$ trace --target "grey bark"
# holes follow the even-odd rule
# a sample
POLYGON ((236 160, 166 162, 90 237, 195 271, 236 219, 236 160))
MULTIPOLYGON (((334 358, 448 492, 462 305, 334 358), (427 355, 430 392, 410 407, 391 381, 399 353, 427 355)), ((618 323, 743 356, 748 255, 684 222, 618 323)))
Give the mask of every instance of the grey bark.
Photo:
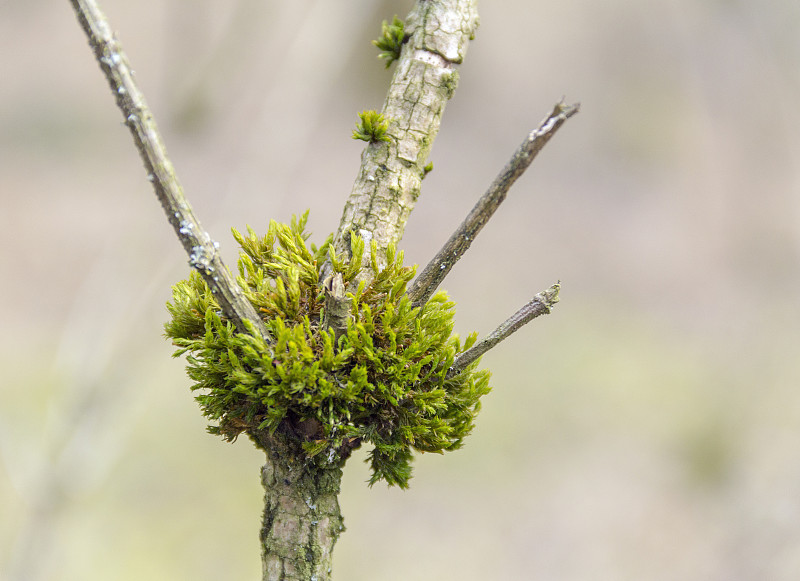
POLYGON ((531 131, 515 152, 512 157, 462 223, 451 236, 442 248, 417 277, 406 293, 415 307, 425 304, 456 263, 471 245, 475 238, 505 199, 511 187, 530 165, 537 155, 568 118, 578 112, 579 105, 566 106, 560 101, 545 118, 537 129, 531 131))
POLYGON ((264 510, 260 535, 263 579, 272 581, 285 580, 323 581, 331 578, 333 548, 344 527, 338 500, 344 460, 338 457, 308 459, 298 443, 281 435, 264 435, 260 442, 267 454, 267 460, 261 472, 265 493, 264 510))
POLYGON ((106 18, 94 0, 70 0, 103 72, 106 77, 143 161, 150 182, 171 224, 189 257, 191 266, 198 271, 210 288, 226 317, 234 323, 240 332, 257 332, 269 339, 269 333, 252 305, 246 298, 222 259, 217 244, 202 226, 189 205, 160 135, 157 125, 143 95, 134 79, 128 59, 106 18))
MULTIPOLYGON (((457 66, 463 61, 469 40, 474 36, 478 23, 477 0, 419 0, 406 20, 406 33, 410 35, 402 50, 382 111, 389 125, 390 142, 369 143, 363 152, 360 169, 345 207, 334 241, 336 253, 349 253, 351 232, 377 244, 379 264, 385 257, 385 249, 402 238, 405 225, 419 195, 426 162, 439 128, 446 103, 453 94, 458 80, 457 66)), ((369 253, 365 253, 365 260, 369 260, 369 253)))
POLYGON ((448 378, 457 375, 487 352, 520 328, 538 316, 550 313, 553 307, 559 300, 560 283, 557 283, 546 290, 536 294, 532 300, 527 303, 499 326, 485 338, 464 352, 457 356, 448 371, 448 378))
MULTIPOLYGON (((400 240, 406 223, 419 195, 426 161, 439 128, 445 105, 454 92, 458 79, 457 66, 463 61, 468 42, 473 37, 478 24, 476 0, 418 0, 406 21, 406 32, 410 35, 401 52, 382 111, 389 124, 389 142, 369 143, 362 154, 360 169, 344 208, 340 225, 333 239, 336 254, 350 254, 350 236, 355 233, 369 243, 376 242, 378 266, 385 266, 385 249, 400 240)), ((265 508, 262 535, 264 581, 328 581, 330 577, 330 556, 343 527, 336 496, 341 475, 340 468, 318 467, 307 460, 301 449, 294 456, 291 447, 286 448, 286 454, 276 454, 273 442, 268 445, 268 461, 262 472, 265 486, 265 508)), ((326 296, 326 319, 323 324, 339 335, 347 324, 349 299, 326 263, 321 278, 326 296)), ((356 283, 370 275, 371 269, 365 268, 356 283)), ((365 261, 370 260, 371 252, 364 252, 365 261)))

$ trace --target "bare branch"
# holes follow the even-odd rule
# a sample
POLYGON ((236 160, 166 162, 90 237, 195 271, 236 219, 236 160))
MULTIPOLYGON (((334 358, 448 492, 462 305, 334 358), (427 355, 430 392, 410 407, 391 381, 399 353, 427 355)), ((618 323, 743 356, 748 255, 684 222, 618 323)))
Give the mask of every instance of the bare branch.
POLYGON ((530 165, 532 161, 567 119, 579 111, 579 104, 566 106, 562 99, 542 122, 539 127, 531 132, 517 149, 510 160, 456 231, 451 236, 442 248, 412 283, 407 293, 415 307, 424 304, 436 290, 455 264, 470 246, 474 239, 504 200, 512 185, 530 165))
POLYGON ((447 376, 452 377, 459 374, 468 366, 488 351, 527 323, 538 316, 550 313, 553 307, 559 300, 560 283, 557 283, 546 290, 536 294, 532 300, 521 308, 484 339, 460 355, 456 357, 453 364, 448 371, 447 376))
POLYGON ((246 298, 219 254, 218 245, 202 227, 184 196, 183 191, 163 143, 155 121, 134 79, 128 59, 105 17, 94 0, 70 0, 103 72, 109 83, 139 151, 147 171, 147 178, 153 185, 156 195, 190 259, 190 265, 199 272, 212 291, 225 316, 232 321, 240 332, 256 331, 269 339, 269 333, 252 305, 246 298))

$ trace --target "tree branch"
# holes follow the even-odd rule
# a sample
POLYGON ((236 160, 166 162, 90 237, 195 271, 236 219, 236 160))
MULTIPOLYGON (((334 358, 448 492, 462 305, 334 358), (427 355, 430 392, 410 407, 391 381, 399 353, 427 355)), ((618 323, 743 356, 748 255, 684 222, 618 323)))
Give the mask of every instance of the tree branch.
MULTIPOLYGON (((405 22, 406 42, 403 47, 382 111, 389 124, 388 141, 370 142, 362 154, 361 167, 346 205, 334 241, 336 253, 349 253, 351 232, 364 238, 367 243, 375 239, 378 249, 378 263, 385 259, 385 249, 402 237, 405 225, 419 195, 426 161, 439 128, 446 102, 453 95, 458 81, 457 66, 463 61, 469 40, 473 37, 478 24, 476 0, 418 0, 405 22)), ((365 269, 365 276, 369 276, 369 269, 365 269)))
POLYGON ((503 201, 512 185, 530 165, 540 151, 569 117, 577 113, 579 109, 579 104, 566 106, 562 99, 535 130, 531 131, 515 152, 511 159, 496 178, 462 223, 432 260, 426 266, 413 282, 407 292, 414 306, 422 306, 436 290, 455 264, 467 250, 475 238, 503 201))
POLYGON ((550 313, 553 307, 559 300, 560 283, 557 283, 546 290, 536 294, 532 300, 521 308, 484 339, 460 355, 455 358, 454 362, 448 371, 447 376, 452 377, 460 373, 484 354, 527 323, 538 316, 550 313))
POLYGON ((267 461, 262 469, 262 482, 265 492, 265 504, 260 535, 262 558, 262 581, 330 581, 333 548, 345 528, 338 501, 344 460, 332 462, 325 467, 320 467, 309 461, 304 452, 297 450, 281 436, 264 436, 264 440, 260 442, 267 454, 267 461))
POLYGON ((240 332, 257 332, 269 339, 269 333, 252 305, 246 298, 219 254, 218 245, 202 227, 184 196, 182 188, 167 153, 156 124, 143 95, 136 83, 128 59, 105 17, 94 0, 70 0, 103 72, 110 85, 147 170, 147 175, 168 218, 190 259, 190 265, 198 271, 210 288, 226 317, 232 321, 240 332))
MULTIPOLYGON (((379 268, 385 266, 386 247, 401 240, 406 223, 420 193, 427 159, 438 131, 446 103, 452 97, 458 82, 457 66, 463 61, 469 40, 473 38, 478 25, 477 0, 418 0, 404 24, 405 40, 381 114, 388 123, 387 139, 370 142, 362 153, 360 170, 344 208, 340 224, 333 241, 336 253, 350 255, 352 235, 360 236, 368 244, 375 240, 377 247, 376 257, 379 268)), ((351 304, 344 294, 336 295, 330 291, 331 265, 329 261, 323 265, 320 278, 326 293, 326 327, 333 328, 337 336, 344 332, 351 304), (338 313, 336 319, 327 317, 327 313, 338 313)), ((365 267, 352 284, 370 280, 372 270, 365 267)), ((364 253, 364 267, 370 259, 370 253, 364 253)))
MULTIPOLYGON (((395 48, 402 45, 396 70, 381 114, 388 120, 387 140, 376 139, 368 144, 362 155, 361 166, 333 241, 336 255, 351 254, 353 234, 376 244, 377 253, 364 252, 364 266, 385 267, 387 247, 399 241, 420 192, 426 161, 438 131, 446 102, 454 93, 458 80, 457 68, 478 25, 477 0, 417 0, 404 27, 397 23, 395 48)), ((326 444, 323 424, 318 420, 287 415, 277 431, 251 430, 247 431, 268 456, 261 474, 266 496, 261 533, 263 578, 304 581, 330 579, 331 553, 343 527, 338 501, 342 464, 362 439, 356 438, 336 450, 313 457, 307 445, 326 444)), ((70 0, 125 118, 157 195, 192 264, 210 287, 227 318, 235 323, 237 330, 270 338, 268 330, 219 256, 218 245, 202 227, 187 202, 145 99, 134 81, 128 60, 95 0, 70 0)), ((454 246, 446 246, 425 270, 439 271, 427 275, 424 271, 409 291, 416 304, 424 303, 508 193, 508 189, 565 120, 578 110, 559 103, 542 125, 530 135, 452 239, 454 246)), ((460 374, 486 352, 533 318, 549 312, 558 300, 558 283, 538 295, 482 341, 457 357, 448 371, 448 378, 460 374)), ((342 276, 325 263, 319 277, 326 299, 323 327, 333 329, 337 337, 348 324, 349 302, 342 276)), ((368 281, 374 269, 364 268, 352 284, 368 281)))

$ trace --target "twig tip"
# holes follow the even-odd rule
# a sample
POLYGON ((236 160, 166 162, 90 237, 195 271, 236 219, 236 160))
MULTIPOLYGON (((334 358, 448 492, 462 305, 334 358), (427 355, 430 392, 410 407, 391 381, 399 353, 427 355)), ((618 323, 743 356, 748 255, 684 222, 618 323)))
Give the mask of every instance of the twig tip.
POLYGON ((559 279, 559 281, 547 289, 536 294, 534 298, 536 300, 546 307, 549 312, 556 303, 560 301, 559 294, 561 286, 559 279))
POLYGON ((568 105, 566 103, 566 98, 562 97, 560 101, 556 105, 552 116, 562 116, 565 118, 569 118, 579 112, 580 108, 580 103, 578 102, 568 105))

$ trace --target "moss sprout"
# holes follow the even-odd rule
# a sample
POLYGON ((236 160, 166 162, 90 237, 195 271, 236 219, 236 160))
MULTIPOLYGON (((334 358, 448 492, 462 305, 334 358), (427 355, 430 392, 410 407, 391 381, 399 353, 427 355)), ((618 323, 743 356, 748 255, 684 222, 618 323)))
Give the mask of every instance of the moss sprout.
POLYGON ((328 462, 342 460, 364 442, 373 446, 368 458, 372 471, 370 485, 380 480, 402 487, 408 486, 413 451, 438 453, 459 448, 473 427, 481 396, 489 392, 489 372, 476 369, 477 361, 455 377, 446 377, 455 357, 476 342, 474 333, 462 343, 453 331, 454 304, 440 291, 421 307, 413 308, 404 292, 416 269, 403 266, 403 253, 388 247, 386 269, 373 268, 371 282, 356 282, 365 252, 377 253, 374 241, 368 249, 362 239, 352 235, 350 260, 335 255, 330 237, 319 247, 307 243, 307 213, 287 225, 271 221, 266 235, 260 238, 249 226, 245 235, 233 230, 241 249, 238 281, 274 338, 270 342, 259 335, 238 333, 231 321, 225 320, 211 291, 196 272, 174 286, 172 299, 167 306, 172 318, 165 326, 166 334, 178 348, 174 356, 187 355, 187 371, 204 415, 211 421, 209 431, 231 441, 244 432, 257 443, 265 440, 259 435, 277 433, 297 441, 309 460, 328 462), (321 266, 327 258, 350 287, 351 315, 346 331, 335 341, 333 330, 322 328, 325 302, 319 279, 321 266))
POLYGON ((352 134, 353 139, 358 139, 372 143, 387 142, 392 141, 387 134, 388 128, 388 122, 383 115, 373 110, 366 110, 358 114, 359 120, 355 129, 352 134))
POLYGON ((383 20, 381 35, 378 39, 372 41, 372 44, 376 46, 381 51, 377 58, 385 59, 386 63, 386 68, 389 68, 394 61, 399 59, 403 43, 407 40, 404 29, 404 22, 395 15, 391 23, 383 20))
POLYGON ((460 77, 458 70, 454 70, 447 74, 442 76, 442 85, 444 88, 448 99, 452 98, 457 88, 460 77))

